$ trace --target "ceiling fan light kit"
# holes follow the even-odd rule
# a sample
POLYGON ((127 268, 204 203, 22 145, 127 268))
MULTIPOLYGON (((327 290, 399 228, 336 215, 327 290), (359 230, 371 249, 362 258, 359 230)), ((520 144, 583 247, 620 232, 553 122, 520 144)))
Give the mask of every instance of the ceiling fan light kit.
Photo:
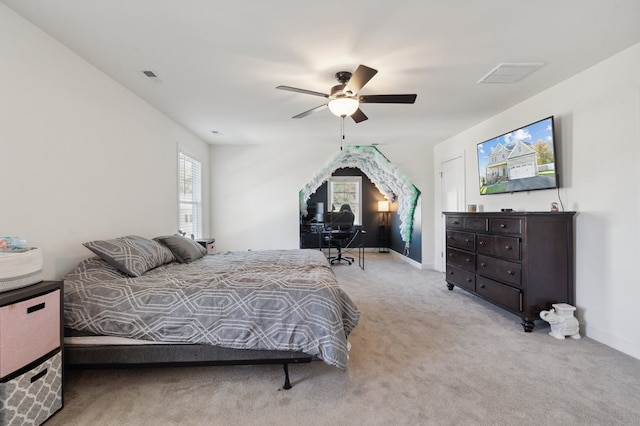
POLYGON ((340 84, 333 86, 329 94, 282 85, 275 87, 277 89, 323 97, 329 99, 328 103, 296 115, 292 118, 302 118, 328 107, 331 112, 335 115, 342 118, 351 117, 356 124, 369 119, 360 108, 360 104, 365 103, 375 103, 414 104, 417 94, 393 94, 360 96, 358 93, 378 71, 364 65, 359 65, 354 73, 346 71, 340 71, 335 74, 336 79, 340 84))
POLYGON ((346 97, 342 97, 329 101, 328 106, 329 110, 335 115, 339 117, 345 117, 353 115, 357 111, 359 107, 359 103, 357 99, 346 97))

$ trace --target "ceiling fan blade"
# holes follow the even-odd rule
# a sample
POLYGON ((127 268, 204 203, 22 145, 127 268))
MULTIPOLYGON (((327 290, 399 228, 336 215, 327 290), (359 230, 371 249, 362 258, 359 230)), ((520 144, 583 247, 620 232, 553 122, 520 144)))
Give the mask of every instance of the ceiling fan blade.
POLYGON ((345 94, 352 95, 358 93, 371 78, 376 75, 378 71, 369 67, 360 64, 356 70, 348 81, 344 90, 345 94))
POLYGON ((326 94, 309 90, 292 87, 288 86, 281 85, 276 87, 276 89, 284 90, 289 91, 317 96, 328 98, 329 96, 330 95, 326 94))
POLYGON ((311 114, 324 109, 327 108, 327 104, 324 104, 299 114, 292 117, 293 118, 303 118, 311 114))
POLYGON ((415 94, 389 94, 387 95, 368 95, 360 96, 358 100, 362 103, 385 103, 408 104, 412 104, 415 102, 417 95, 415 94))
POLYGON ((351 117, 355 123, 359 123, 368 119, 368 117, 363 113, 361 109, 357 109, 356 112, 351 115, 351 117))

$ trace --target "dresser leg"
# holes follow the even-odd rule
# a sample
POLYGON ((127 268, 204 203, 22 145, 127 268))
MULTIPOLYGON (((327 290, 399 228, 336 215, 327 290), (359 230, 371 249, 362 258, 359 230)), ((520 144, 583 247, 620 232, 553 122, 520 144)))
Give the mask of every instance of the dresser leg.
POLYGON ((525 332, 532 332, 535 326, 534 322, 530 320, 524 319, 523 320, 521 324, 523 327, 525 332))
POLYGON ((454 285, 449 283, 447 283, 447 286, 448 290, 452 291, 454 287, 454 285))

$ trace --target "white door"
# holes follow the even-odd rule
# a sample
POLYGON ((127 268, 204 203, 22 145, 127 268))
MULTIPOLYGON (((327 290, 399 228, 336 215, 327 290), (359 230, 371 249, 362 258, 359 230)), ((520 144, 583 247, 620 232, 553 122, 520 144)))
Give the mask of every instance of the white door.
MULTIPOLYGON (((464 157, 460 156, 441 163, 441 194, 442 198, 441 202, 442 210, 448 212, 465 211, 465 180, 464 157)), ((444 272, 446 267, 444 254, 446 245, 445 222, 443 218, 441 221, 441 249, 439 270, 444 272)))

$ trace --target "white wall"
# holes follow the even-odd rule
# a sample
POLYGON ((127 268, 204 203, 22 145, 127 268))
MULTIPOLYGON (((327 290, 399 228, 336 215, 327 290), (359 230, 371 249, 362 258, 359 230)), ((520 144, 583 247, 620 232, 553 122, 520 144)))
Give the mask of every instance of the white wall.
MULTIPOLYGON (((442 162, 463 150, 466 154, 466 203, 476 203, 485 211, 497 211, 504 206, 518 210, 549 210, 551 201, 557 201, 557 191, 549 190, 512 194, 480 196, 477 186, 476 143, 550 115, 555 115, 560 162, 557 168, 561 181, 560 196, 566 210, 578 211, 575 222, 576 240, 576 303, 582 328, 586 335, 640 359, 640 329, 635 323, 640 288, 637 271, 640 254, 640 109, 640 43, 576 76, 436 146, 434 154, 434 167, 438 170, 442 162)), ((441 230, 442 220, 437 216, 433 229, 441 230)), ((439 240, 434 253, 440 253, 442 244, 439 240)))
POLYGON ((113 238, 132 233, 148 237, 177 232, 177 151, 179 145, 203 162, 204 181, 209 182, 208 146, 191 134, 0 3, 0 135, 0 160, 2 175, 0 186, 0 236, 25 236, 30 245, 42 247, 45 261, 44 279, 61 278, 81 260, 91 255, 81 242, 102 238, 113 238))
POLYGON ((232 250, 287 249, 299 247, 299 213, 298 193, 311 174, 306 173, 306 169, 315 165, 319 168, 323 166, 322 158, 328 158, 328 148, 319 147, 314 149, 314 155, 309 155, 309 150, 294 146, 217 145, 211 147, 210 161, 212 172, 211 194, 212 212, 212 236, 216 238, 216 248, 220 251, 232 250))
MULTIPOLYGON (((212 218, 212 228, 218 250, 233 250, 291 248, 299 248, 299 215, 298 192, 339 151, 339 145, 301 143, 300 145, 262 146, 211 146, 212 184, 211 188, 212 218)), ((423 223, 432 223, 432 211, 423 207, 431 204, 432 197, 428 189, 432 187, 431 164, 431 150, 419 145, 402 145, 378 146, 379 150, 394 164, 422 191, 423 223)), ((432 259, 433 243, 429 234, 423 237, 423 263, 432 259)))

